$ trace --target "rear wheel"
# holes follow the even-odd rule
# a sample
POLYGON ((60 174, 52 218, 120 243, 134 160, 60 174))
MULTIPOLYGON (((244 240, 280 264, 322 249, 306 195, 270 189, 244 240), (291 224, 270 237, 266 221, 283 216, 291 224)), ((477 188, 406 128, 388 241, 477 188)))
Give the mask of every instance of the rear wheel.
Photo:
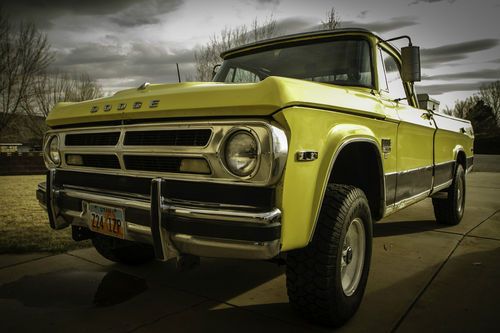
POLYGON ((465 172, 462 165, 458 164, 456 170, 452 184, 446 191, 447 195, 447 199, 434 198, 432 199, 436 221, 440 224, 453 225, 459 224, 464 214, 466 189, 465 172))
POLYGON ((331 326, 340 326, 352 317, 360 305, 364 292, 368 276, 371 256, 372 232, 372 221, 367 199, 361 190, 352 186, 332 184, 328 186, 322 206, 320 215, 312 241, 308 246, 302 249, 291 251, 287 256, 287 289, 291 306, 307 318, 316 323, 331 326))
POLYGON ((107 236, 97 234, 92 238, 92 242, 98 253, 107 259, 119 263, 130 265, 137 265, 145 263, 153 259, 154 257, 154 250, 152 246, 146 244, 129 241, 107 236))

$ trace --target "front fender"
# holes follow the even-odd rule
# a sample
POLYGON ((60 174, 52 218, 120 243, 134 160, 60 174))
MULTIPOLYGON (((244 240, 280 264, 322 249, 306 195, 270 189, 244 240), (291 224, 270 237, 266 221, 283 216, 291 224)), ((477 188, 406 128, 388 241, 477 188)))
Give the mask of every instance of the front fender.
POLYGON ((289 152, 284 176, 282 182, 281 196, 282 222, 282 252, 306 246, 312 237, 332 168, 338 154, 347 144, 358 141, 366 141, 374 143, 380 153, 380 146, 372 129, 374 119, 357 117, 353 115, 321 110, 302 108, 289 108, 282 111, 276 119, 281 122, 285 121, 289 132, 289 152), (318 159, 310 162, 297 161, 296 153, 303 150, 318 151, 318 159))

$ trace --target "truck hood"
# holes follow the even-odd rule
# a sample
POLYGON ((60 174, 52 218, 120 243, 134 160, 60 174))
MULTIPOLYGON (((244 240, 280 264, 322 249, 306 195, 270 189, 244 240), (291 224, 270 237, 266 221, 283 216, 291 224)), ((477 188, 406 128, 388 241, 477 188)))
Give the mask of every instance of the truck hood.
POLYGON ((374 116, 379 115, 374 107, 376 103, 369 90, 365 88, 342 87, 334 85, 280 77, 269 77, 258 83, 230 84, 212 82, 196 83, 154 84, 148 86, 144 89, 129 89, 118 92, 112 96, 98 99, 75 103, 60 103, 52 110, 47 118, 47 125, 51 127, 78 124, 86 124, 107 121, 143 119, 164 119, 173 118, 255 116, 268 116, 283 108, 296 105, 348 111, 354 109, 358 113, 368 113, 374 116))

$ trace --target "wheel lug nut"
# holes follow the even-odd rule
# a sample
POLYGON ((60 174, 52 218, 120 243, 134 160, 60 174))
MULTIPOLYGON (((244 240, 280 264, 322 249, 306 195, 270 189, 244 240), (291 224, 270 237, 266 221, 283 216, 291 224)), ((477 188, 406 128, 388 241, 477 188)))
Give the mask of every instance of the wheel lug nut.
POLYGON ((353 252, 352 247, 350 246, 349 245, 345 251, 344 260, 347 266, 352 260, 353 254, 353 252))

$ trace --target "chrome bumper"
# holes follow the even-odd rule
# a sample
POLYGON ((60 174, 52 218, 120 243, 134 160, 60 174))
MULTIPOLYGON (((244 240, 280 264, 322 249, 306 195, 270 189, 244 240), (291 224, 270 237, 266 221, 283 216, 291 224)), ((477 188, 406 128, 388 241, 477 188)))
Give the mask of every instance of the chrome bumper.
POLYGON ((37 197, 42 207, 47 210, 51 227, 55 229, 61 229, 71 225, 89 228, 88 207, 89 202, 123 208, 130 208, 143 212, 149 220, 148 226, 127 221, 127 214, 125 218, 126 231, 124 239, 148 243, 153 245, 157 259, 164 260, 183 254, 190 254, 199 256, 249 259, 269 259, 278 255, 280 251, 281 211, 277 208, 265 212, 247 211, 232 209, 222 209, 210 207, 203 207, 171 203, 162 194, 162 188, 164 181, 160 178, 153 179, 151 183, 151 192, 149 197, 124 193, 98 191, 87 188, 54 187, 55 171, 50 171, 47 176, 47 181, 38 185, 37 197), (60 205, 62 198, 69 198, 81 200, 81 210, 69 209, 60 205), (207 230, 207 226, 214 226, 218 231, 230 230, 224 237, 203 234, 203 230, 207 230), (263 240, 255 239, 249 239, 247 235, 256 234, 261 229, 266 235, 263 240), (197 230, 188 228, 190 225, 197 226, 197 230), (235 229, 237 234, 242 236, 233 237, 235 229), (269 237, 271 228, 274 236, 269 237), (169 223, 175 219, 175 223, 169 223))

